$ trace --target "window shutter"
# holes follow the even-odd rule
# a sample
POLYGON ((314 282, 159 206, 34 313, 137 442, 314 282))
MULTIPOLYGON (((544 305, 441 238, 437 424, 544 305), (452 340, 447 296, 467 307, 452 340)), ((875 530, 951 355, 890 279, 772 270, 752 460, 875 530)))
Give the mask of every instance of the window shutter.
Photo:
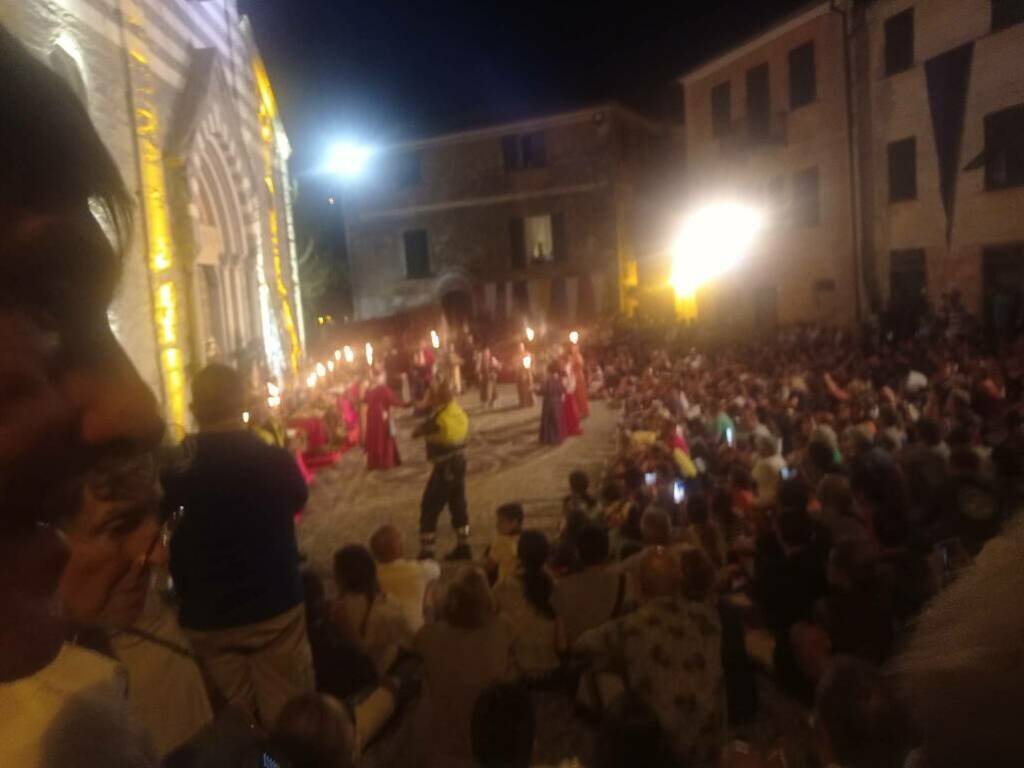
POLYGON ((553 259, 556 262, 563 263, 568 261, 568 249, 565 228, 564 214, 556 213, 551 216, 552 237, 553 259))
POLYGON ((522 218, 518 217, 514 217, 509 221, 510 229, 510 246, 511 250, 510 265, 513 270, 522 270, 526 268, 526 262, 524 222, 522 218))

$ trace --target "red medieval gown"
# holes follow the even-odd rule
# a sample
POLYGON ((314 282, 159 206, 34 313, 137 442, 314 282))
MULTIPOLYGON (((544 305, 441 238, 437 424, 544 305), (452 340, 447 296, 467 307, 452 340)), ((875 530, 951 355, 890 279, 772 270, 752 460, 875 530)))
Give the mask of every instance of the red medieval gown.
POLYGON ((367 468, 371 470, 379 469, 384 470, 389 469, 401 463, 396 441, 391 430, 394 414, 393 409, 400 404, 389 387, 385 385, 379 385, 368 390, 364 398, 366 409, 366 431, 364 444, 367 460, 367 468))
POLYGON ((565 392, 562 402, 562 435, 566 437, 582 435, 579 410, 574 389, 575 385, 575 377, 572 376, 570 367, 564 376, 565 384, 565 392))

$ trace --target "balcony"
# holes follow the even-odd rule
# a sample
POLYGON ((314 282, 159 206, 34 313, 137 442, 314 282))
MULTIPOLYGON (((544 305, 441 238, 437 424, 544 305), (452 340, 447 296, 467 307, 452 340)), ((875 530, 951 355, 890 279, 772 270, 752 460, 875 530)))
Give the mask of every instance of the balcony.
POLYGON ((746 117, 732 121, 724 134, 720 136, 720 148, 724 154, 747 153, 763 148, 784 146, 787 142, 787 112, 776 112, 768 115, 763 119, 746 117))

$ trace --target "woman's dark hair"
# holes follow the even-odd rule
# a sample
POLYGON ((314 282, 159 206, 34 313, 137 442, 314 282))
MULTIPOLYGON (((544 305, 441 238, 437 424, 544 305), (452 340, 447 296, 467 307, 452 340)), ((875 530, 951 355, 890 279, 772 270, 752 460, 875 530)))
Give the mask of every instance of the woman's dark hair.
POLYGON ((515 523, 521 528, 525 515, 523 506, 518 503, 507 503, 497 507, 497 516, 502 519, 515 523))
POLYGON ((527 601, 538 613, 549 618, 554 618, 554 612, 550 602, 553 586, 552 579, 544 569, 551 552, 547 538, 541 531, 527 530, 521 533, 518 544, 517 553, 520 562, 524 593, 527 601))
POLYGON ((580 530, 576 537, 576 547, 579 558, 584 567, 590 567, 606 563, 609 555, 609 538, 608 531, 602 526, 588 524, 580 530))
POLYGON ((580 470, 575 470, 569 474, 569 484, 572 491, 580 495, 589 496, 588 492, 590 481, 588 475, 584 472, 580 470))
POLYGON ((356 544, 351 544, 338 549, 334 557, 334 572, 339 591, 346 593, 364 595, 371 603, 379 591, 379 587, 375 562, 371 553, 366 547, 356 544))
POLYGON ((534 705, 529 691, 521 685, 509 683, 496 683, 483 691, 478 698, 472 712, 471 723, 471 743, 475 764, 481 768, 529 768, 532 757, 536 724, 534 705))
POLYGON ((132 197, 125 187, 116 163, 98 135, 83 104, 62 78, 34 56, 4 27, 0 25, 0 70, 6 74, 0 81, 0 102, 3 106, 4 119, 0 123, 0 155, 4 172, 0 173, 0 208, 51 212, 72 211, 90 218, 88 204, 93 201, 105 211, 122 251, 131 230, 132 197))
POLYGON ((291 768, 346 768, 352 764, 351 757, 355 736, 351 721, 340 704, 325 694, 311 692, 302 694, 288 702, 282 710, 272 731, 271 741, 276 750, 285 755, 291 768))

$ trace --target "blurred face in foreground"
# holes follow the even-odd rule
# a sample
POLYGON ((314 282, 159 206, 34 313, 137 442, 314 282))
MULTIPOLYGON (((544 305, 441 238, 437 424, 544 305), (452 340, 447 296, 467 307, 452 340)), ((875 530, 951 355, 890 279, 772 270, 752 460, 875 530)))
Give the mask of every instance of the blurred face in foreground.
POLYGON ((74 516, 63 523, 62 528, 70 545, 70 556, 60 582, 61 603, 64 616, 76 626, 96 625, 111 628, 132 626, 142 612, 151 582, 151 568, 166 564, 168 527, 157 522, 158 495, 155 467, 147 454, 139 458, 101 467, 91 473, 84 490, 83 504, 74 516))
POLYGON ((163 428, 155 400, 112 333, 106 313, 119 275, 119 257, 89 208, 90 199, 126 206, 128 198, 114 166, 75 98, 62 82, 0 28, 0 69, 10 74, 0 85, 0 108, 6 117, 0 123, 0 682, 30 674, 49 662, 60 648, 62 630, 53 601, 67 553, 66 543, 53 525, 73 517, 82 504, 86 475, 109 457, 137 455, 159 441, 163 428))

